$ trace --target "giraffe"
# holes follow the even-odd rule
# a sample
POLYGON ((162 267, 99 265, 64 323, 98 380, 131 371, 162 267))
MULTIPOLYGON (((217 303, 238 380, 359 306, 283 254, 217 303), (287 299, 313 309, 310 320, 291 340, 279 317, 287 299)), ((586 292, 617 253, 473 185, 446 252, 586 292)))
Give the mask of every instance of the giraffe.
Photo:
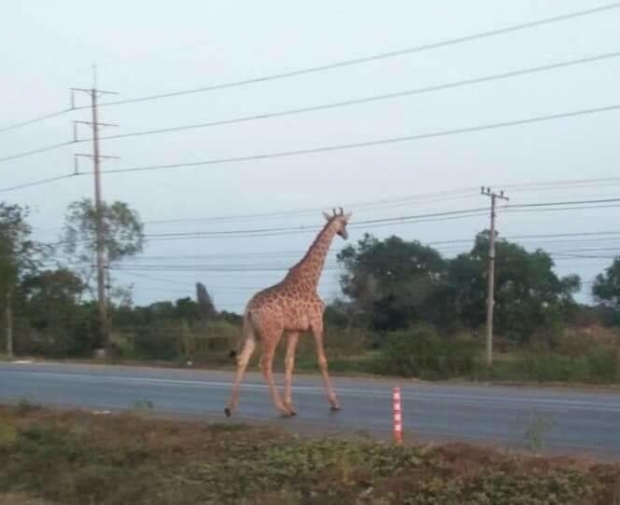
MULTIPOLYGON (((242 334, 239 344, 241 350, 237 358, 237 370, 229 402, 225 409, 226 414, 229 418, 238 406, 239 388, 249 361, 255 349, 257 340, 262 342, 262 352, 260 366, 276 409, 284 416, 295 416, 296 412, 292 400, 292 376, 294 365, 296 347, 300 333, 309 331, 314 335, 318 362, 331 409, 335 411, 340 409, 340 404, 331 384, 324 348, 324 333, 323 316, 325 305, 317 293, 317 287, 332 240, 337 235, 346 240, 349 236, 346 228, 351 215, 340 208, 338 213, 334 208, 332 215, 323 212, 326 223, 302 259, 290 269, 282 281, 255 294, 248 303, 244 313, 242 334), (285 378, 284 401, 275 387, 272 372, 272 364, 276 348, 283 334, 288 338, 285 359, 285 378)), ((237 355, 237 351, 231 351, 231 357, 237 355)))

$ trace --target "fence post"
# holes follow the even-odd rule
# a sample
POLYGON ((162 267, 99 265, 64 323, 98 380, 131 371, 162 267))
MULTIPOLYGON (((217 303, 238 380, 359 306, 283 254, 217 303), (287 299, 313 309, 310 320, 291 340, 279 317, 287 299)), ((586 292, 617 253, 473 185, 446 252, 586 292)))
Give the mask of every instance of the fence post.
POLYGON ((397 445, 402 444, 402 421, 401 398, 401 394, 400 387, 393 387, 393 427, 394 439, 397 445))

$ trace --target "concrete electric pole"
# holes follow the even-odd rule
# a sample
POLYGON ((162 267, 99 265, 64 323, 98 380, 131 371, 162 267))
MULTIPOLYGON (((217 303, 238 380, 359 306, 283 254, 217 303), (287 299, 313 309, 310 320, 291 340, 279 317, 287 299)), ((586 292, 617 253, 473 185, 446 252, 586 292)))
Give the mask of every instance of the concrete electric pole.
POLYGON ((481 194, 491 198, 490 228, 488 262, 488 277, 487 300, 486 337, 486 361, 488 366, 491 366, 493 362, 493 322, 494 300, 494 293, 495 281, 494 277, 495 271, 495 239, 496 229, 495 225, 496 213, 496 205, 497 199, 510 200, 504 194, 504 190, 498 193, 494 192, 489 187, 481 187, 481 194))
MULTIPOLYGON (((91 127, 93 134, 93 145, 92 154, 76 154, 80 156, 91 158, 93 163, 95 198, 96 230, 96 253, 97 287, 99 314, 101 322, 101 330, 104 349, 108 350, 109 340, 109 330, 108 307, 106 293, 106 262, 105 239, 105 226, 104 222, 100 164, 103 159, 116 158, 112 156, 101 156, 100 151, 99 131, 101 127, 118 125, 99 122, 97 97, 106 94, 115 94, 117 93, 97 89, 96 74, 95 74, 92 89, 72 88, 72 92, 79 91, 88 94, 91 99, 91 121, 74 121, 74 141, 77 141, 77 124, 85 124, 91 127)), ((72 108, 74 108, 74 98, 72 93, 72 108)))

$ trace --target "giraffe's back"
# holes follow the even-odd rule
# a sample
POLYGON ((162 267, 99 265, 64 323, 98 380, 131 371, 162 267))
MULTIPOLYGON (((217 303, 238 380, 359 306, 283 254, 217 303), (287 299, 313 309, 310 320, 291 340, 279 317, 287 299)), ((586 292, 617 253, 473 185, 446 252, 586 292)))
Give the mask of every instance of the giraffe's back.
POLYGON ((311 326, 316 325, 322 318, 325 305, 316 292, 303 292, 299 290, 289 289, 286 285, 281 283, 256 293, 249 302, 247 308, 259 330, 276 331, 295 331, 304 332, 310 330, 311 326))

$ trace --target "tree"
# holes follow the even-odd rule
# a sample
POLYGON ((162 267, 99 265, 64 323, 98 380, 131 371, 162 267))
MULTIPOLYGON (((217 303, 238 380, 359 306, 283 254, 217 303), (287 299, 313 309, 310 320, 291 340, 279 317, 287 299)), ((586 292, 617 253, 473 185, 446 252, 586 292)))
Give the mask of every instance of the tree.
POLYGON ((86 287, 80 278, 69 269, 48 270, 25 276, 20 284, 17 292, 28 322, 29 337, 24 346, 37 353, 62 356, 71 355, 83 355, 93 350, 95 345, 96 333, 91 327, 91 309, 81 303, 86 287))
MULTIPOLYGON (((347 271, 341 278, 343 291, 349 298, 356 311, 365 315, 373 328, 380 330, 395 330, 422 323, 431 324, 447 331, 454 331, 460 327, 475 329, 485 324, 487 288, 486 284, 489 232, 485 231, 477 235, 472 249, 451 259, 443 259, 437 250, 414 241, 408 242, 394 236, 381 241, 367 235, 355 246, 347 246, 337 257, 347 271)), ((498 333, 515 341, 524 342, 539 328, 558 328, 576 306, 572 295, 581 287, 578 276, 558 277, 553 270, 554 265, 550 255, 541 250, 529 252, 519 245, 500 239, 496 243, 495 321, 498 333)))
MULTIPOLYGON (((109 205, 103 201, 102 207, 103 225, 103 243, 107 258, 108 266, 134 256, 142 252, 144 244, 144 228, 138 213, 123 202, 116 201, 109 205)), ((74 263, 81 264, 84 269, 82 273, 87 272, 82 278, 88 286, 93 274, 97 247, 97 236, 96 209, 91 199, 85 198, 69 205, 64 227, 62 240, 65 252, 74 263)))
MULTIPOLYGON (((529 252, 521 246, 499 238, 496 242, 496 278, 494 315, 497 331, 512 340, 524 342, 539 328, 544 327, 549 328, 556 327, 564 321, 569 311, 576 306, 572 295, 580 289, 580 281, 578 276, 558 277, 553 270, 554 263, 549 254, 540 249, 529 252)), ((477 235, 473 248, 469 253, 459 255, 449 263, 447 282, 451 309, 456 311, 456 317, 471 327, 481 326, 484 322, 486 307, 486 274, 489 239, 489 232, 485 231, 477 235)))
POLYGON ((393 236, 381 241, 367 234, 355 246, 349 245, 338 254, 338 261, 345 267, 346 271, 341 280, 343 291, 353 302, 357 312, 365 313, 370 319, 370 323, 375 329, 390 330, 407 327, 412 321, 432 318, 433 309, 429 303, 445 272, 446 263, 435 249, 423 245, 416 241, 407 242, 398 237, 393 236))
POLYGON ((24 275, 34 272, 39 266, 45 250, 43 246, 31 240, 31 228, 27 221, 29 212, 27 208, 17 205, 10 205, 0 202, 0 305, 3 309, 4 317, 4 324, 6 335, 6 351, 10 357, 13 353, 13 321, 12 312, 14 292, 20 280, 24 275))
POLYGON ((607 308, 612 309, 616 312, 620 312, 620 257, 616 257, 613 261, 611 265, 602 273, 597 276, 592 287, 592 293, 596 301, 607 308))
POLYGON ((175 316, 180 319, 186 322, 191 322, 196 320, 200 318, 200 311, 198 303, 188 296, 189 297, 180 298, 176 300, 175 307, 175 316))
MULTIPOLYGON (((103 234, 102 240, 107 262, 109 296, 114 297, 122 306, 131 303, 128 290, 118 286, 113 286, 113 280, 110 272, 114 264, 128 258, 133 257, 142 252, 144 244, 144 228, 138 213, 123 202, 116 201, 111 204, 102 203, 103 234)), ((95 292, 91 284, 96 269, 97 237, 97 213, 94 203, 89 198, 84 198, 69 205, 64 227, 62 241, 72 269, 78 273, 94 298, 95 292)), ((101 327, 105 327, 108 321, 100 321, 101 327)))
POLYGON ((217 313, 212 299, 206 288, 202 283, 198 282, 196 285, 196 294, 198 305, 200 317, 203 325, 217 313))

